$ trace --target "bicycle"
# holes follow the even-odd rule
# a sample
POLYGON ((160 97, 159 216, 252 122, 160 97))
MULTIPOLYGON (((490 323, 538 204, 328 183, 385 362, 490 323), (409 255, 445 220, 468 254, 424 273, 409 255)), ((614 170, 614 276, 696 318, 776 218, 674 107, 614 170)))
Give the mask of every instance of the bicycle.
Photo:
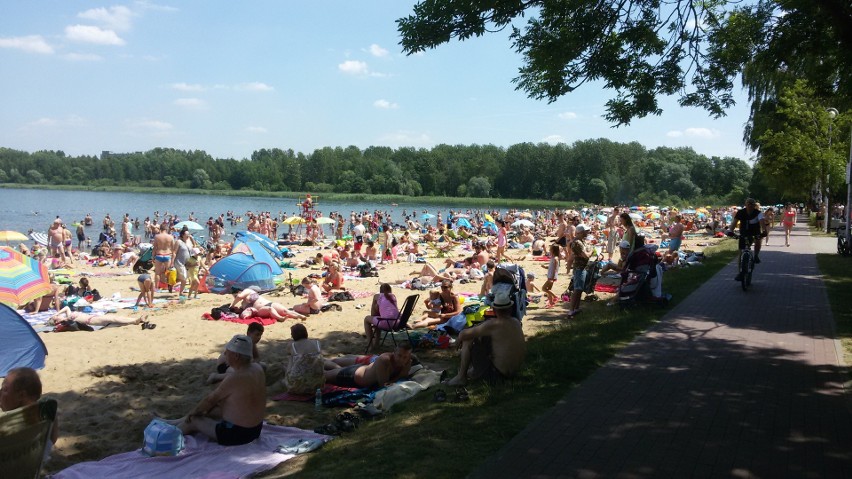
POLYGON ((837 241, 837 251, 839 255, 843 256, 847 256, 852 255, 852 249, 846 240, 845 232, 846 226, 842 225, 836 229, 837 241))
MULTIPOLYGON (((754 241, 754 236, 748 235, 743 237, 744 241, 744 246, 741 250, 741 256, 739 264, 739 278, 743 291, 747 291, 751 284, 754 267, 754 257, 755 257, 753 249, 754 241)), ((729 233, 728 236, 739 239, 740 235, 733 233, 729 233)))

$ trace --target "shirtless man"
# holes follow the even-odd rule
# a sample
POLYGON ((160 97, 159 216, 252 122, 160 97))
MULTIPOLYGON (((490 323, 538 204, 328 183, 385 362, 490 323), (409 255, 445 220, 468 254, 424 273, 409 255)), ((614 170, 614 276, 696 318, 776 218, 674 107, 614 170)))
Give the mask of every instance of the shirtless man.
POLYGON ((474 245, 475 255, 475 261, 481 265, 487 264, 490 258, 488 252, 482 246, 480 243, 475 243, 474 245))
MULTIPOLYGON (((371 362, 371 356, 358 356, 364 361, 357 361, 353 364, 343 367, 339 366, 325 371, 326 382, 344 387, 361 388, 377 388, 391 384, 404 377, 408 376, 410 371, 412 346, 409 342, 400 342, 393 353, 383 353, 371 362)), ((326 361, 326 367, 331 365, 326 361)))
POLYGON ((486 264, 486 270, 480 292, 480 296, 485 296, 491 289, 493 285, 493 277, 495 266, 494 260, 489 260, 486 264))
POLYGON ((227 361, 233 371, 226 376, 215 390, 208 395, 186 416, 178 420, 169 422, 178 426, 185 435, 199 432, 225 446, 248 444, 260 436, 265 415, 266 395, 265 374, 260 364, 252 362, 253 346, 252 339, 245 335, 235 335, 226 346, 227 361))
POLYGON ((619 217, 620 213, 620 208, 616 206, 612 209, 612 213, 608 216, 604 227, 608 230, 606 251, 608 255, 608 260, 611 261, 614 253, 617 234, 617 230, 620 225, 620 221, 619 217))
POLYGON ((67 255, 70 264, 74 264, 73 254, 72 247, 73 242, 72 239, 72 234, 65 224, 61 224, 62 229, 63 239, 64 254, 67 255))
POLYGON ((62 226, 62 221, 60 218, 56 218, 53 222, 48 231, 49 246, 51 255, 60 259, 63 264, 65 260, 64 237, 64 229, 62 226))
POLYGON ((167 283, 166 271, 173 265, 173 251, 175 247, 175 240, 173 236, 166 231, 161 231, 155 224, 154 229, 153 249, 155 268, 155 287, 161 283, 167 283))
MULTIPOLYGON (((20 367, 9 370, 0 389, 0 409, 4 412, 10 411, 34 404, 41 398, 42 392, 42 384, 37 372, 33 369, 28 367, 20 367)), ((58 420, 55 419, 53 425, 50 438, 52 443, 47 446, 51 449, 58 439, 59 431, 58 420)))
POLYGON ((492 383, 498 380, 511 377, 520 370, 525 354, 524 334, 519 320, 511 316, 513 303, 510 293, 511 285, 497 284, 492 290, 494 296, 492 307, 495 313, 495 317, 471 328, 464 329, 459 335, 456 343, 461 352, 461 359, 458 374, 446 383, 450 386, 464 386, 469 379, 483 379, 492 383))

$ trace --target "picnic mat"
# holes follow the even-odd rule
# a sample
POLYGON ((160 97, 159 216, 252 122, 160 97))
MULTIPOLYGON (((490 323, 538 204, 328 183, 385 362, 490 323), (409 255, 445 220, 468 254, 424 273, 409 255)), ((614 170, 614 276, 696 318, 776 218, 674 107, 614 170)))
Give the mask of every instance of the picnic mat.
MULTIPOLYGON (((176 456, 148 457, 140 449, 107 457, 103 460, 79 463, 65 469, 50 477, 54 479, 87 479, 97 477, 105 478, 109 477, 129 479, 169 478, 245 478, 273 468, 279 464, 296 456, 295 455, 275 452, 279 446, 292 443, 294 439, 318 439, 327 442, 331 437, 300 429, 266 424, 263 428, 261 435, 257 440, 245 445, 224 447, 209 441, 204 435, 185 436, 185 449, 176 456)), ((140 441, 143 431, 139 431, 140 441)))
MULTIPOLYGON (((253 316, 246 318, 241 318, 236 315, 228 315, 224 314, 220 317, 219 321, 225 321, 248 325, 252 323, 259 323, 265 326, 273 325, 277 322, 274 318, 264 318, 253 316)), ((212 321, 217 321, 210 313, 202 313, 202 319, 212 321)))

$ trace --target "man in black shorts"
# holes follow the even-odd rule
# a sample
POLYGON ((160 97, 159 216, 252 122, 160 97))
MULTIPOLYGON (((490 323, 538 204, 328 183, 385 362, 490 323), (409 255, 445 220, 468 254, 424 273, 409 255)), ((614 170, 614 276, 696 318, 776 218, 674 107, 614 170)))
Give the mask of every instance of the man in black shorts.
MULTIPOLYGON (((762 214, 757 207, 756 199, 748 198, 745 204, 745 208, 737 211, 730 226, 731 233, 739 224, 740 230, 738 264, 740 264, 742 254, 742 250, 746 247, 746 237, 752 237, 754 240, 754 246, 755 252, 754 259, 754 263, 759 265, 760 261, 759 255, 761 248, 762 226, 763 219, 762 214)), ((734 280, 741 281, 741 273, 738 273, 734 280)))

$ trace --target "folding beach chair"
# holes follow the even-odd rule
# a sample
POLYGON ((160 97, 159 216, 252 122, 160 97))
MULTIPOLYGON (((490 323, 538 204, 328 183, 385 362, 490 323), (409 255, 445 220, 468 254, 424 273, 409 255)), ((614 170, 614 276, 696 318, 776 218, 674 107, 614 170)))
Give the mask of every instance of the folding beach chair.
POLYGON ((13 479, 30 479, 39 477, 44 457, 44 452, 50 438, 57 410, 57 401, 49 398, 42 398, 37 403, 4 413, 0 413, 0 469, 4 478, 13 479))
MULTIPOLYGON (((378 318, 376 329, 383 331, 382 339, 380 343, 380 348, 384 342, 389 333, 396 347, 397 343, 393 333, 403 331, 405 332, 409 342, 411 342, 410 336, 408 332, 409 327, 408 323, 415 306, 419 298, 420 294, 414 294, 407 297, 400 311, 398 317, 392 318, 378 318)), ((366 350, 369 351, 369 343, 366 350)))

